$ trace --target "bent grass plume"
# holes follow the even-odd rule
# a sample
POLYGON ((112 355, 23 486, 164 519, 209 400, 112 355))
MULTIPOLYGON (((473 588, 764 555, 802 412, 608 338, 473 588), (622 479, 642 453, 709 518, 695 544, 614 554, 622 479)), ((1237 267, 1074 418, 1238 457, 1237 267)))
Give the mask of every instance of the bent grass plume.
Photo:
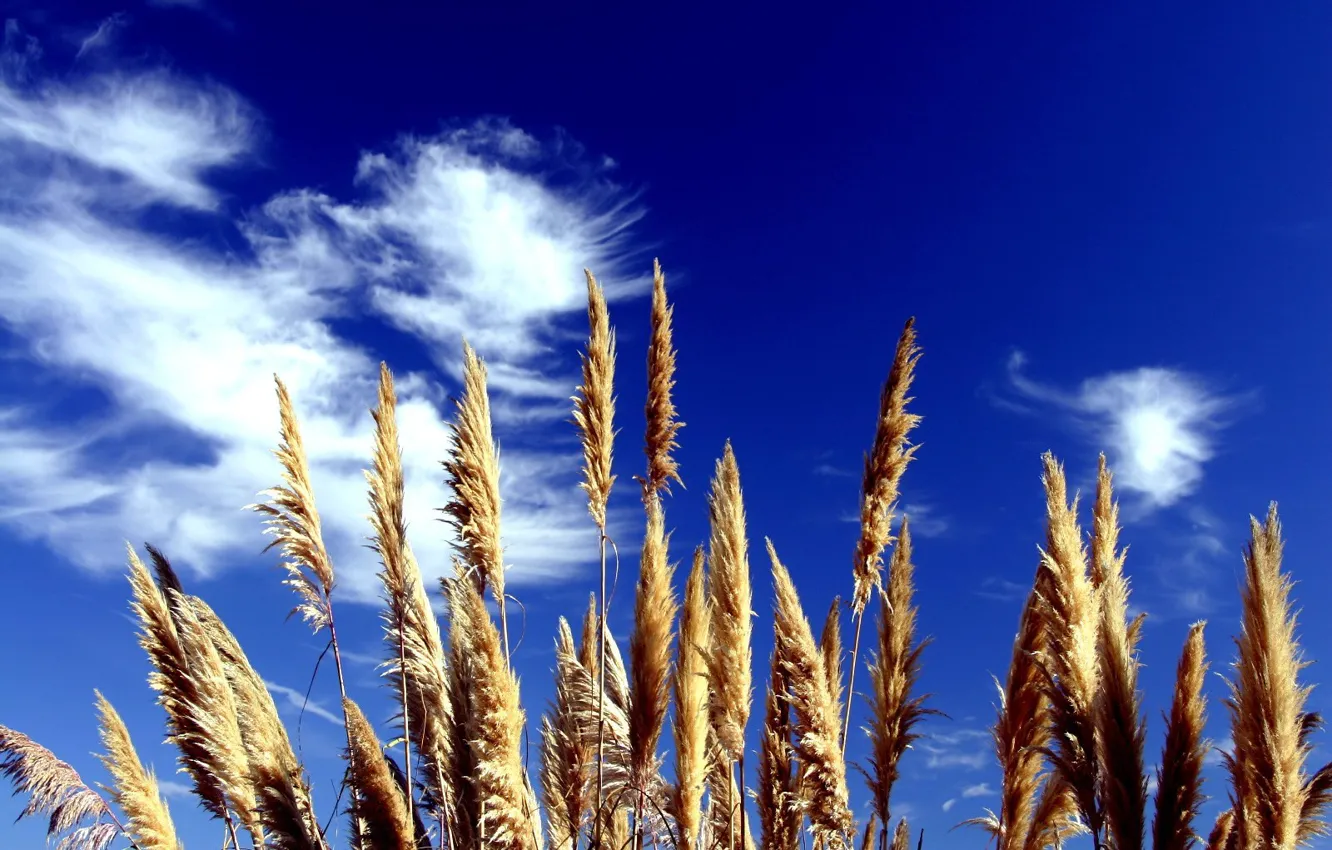
MULTIPOLYGON (((601 574, 576 645, 574 627, 561 619, 555 644, 555 693, 530 765, 526 720, 509 643, 500 512, 499 467, 484 365, 471 346, 463 345, 463 390, 454 411, 444 465, 450 494, 444 510, 458 538, 454 573, 429 591, 408 539, 393 374, 382 364, 368 481, 370 541, 381 567, 383 637, 397 738, 387 750, 366 713, 348 693, 332 605, 335 575, 315 505, 309 465, 291 397, 277 379, 281 481, 259 506, 302 615, 319 632, 328 628, 346 723, 351 847, 362 850, 562 850, 751 850, 796 850, 812 832, 814 850, 909 848, 911 829, 891 812, 892 792, 912 777, 898 768, 929 709, 917 691, 925 642, 918 639, 910 520, 904 517, 895 546, 891 534, 903 471, 916 453, 908 438, 920 417, 906 411, 919 353, 912 321, 903 330, 881 398, 874 442, 866 461, 851 610, 856 630, 848 665, 844 665, 839 602, 833 601, 817 643, 792 579, 772 548, 774 650, 761 734, 751 741, 753 607, 746 516, 736 456, 727 442, 707 497, 709 530, 678 590, 663 499, 683 479, 674 454, 681 425, 674 404, 676 357, 664 275, 654 263, 642 485, 645 531, 626 663, 611 634, 605 581, 614 432, 614 337, 600 284, 587 274, 589 333, 574 415, 583 445, 582 484, 598 534, 601 574), (853 818, 845 752, 864 613, 875 592, 881 600, 877 651, 871 661, 868 822, 853 818), (746 828, 746 748, 757 749, 757 831, 746 828), (431 606, 443 590, 446 630, 431 606), (542 778, 540 803, 529 777, 534 767, 542 778)), ((1322 717, 1310 707, 1277 514, 1252 522, 1228 712, 1235 749, 1225 755, 1230 803, 1200 842, 1195 826, 1203 801, 1206 654, 1201 623, 1190 628, 1178 663, 1149 825, 1138 654, 1141 619, 1133 619, 1109 469, 1101 459, 1089 535, 1083 535, 1061 465, 1049 453, 1042 458, 1047 520, 1039 567, 1020 618, 992 732, 1000 776, 996 810, 969 822, 987 829, 998 850, 1043 850, 1090 831, 1092 845, 1116 849, 1295 850, 1328 833, 1332 767, 1307 768, 1322 717)), ((199 805, 225 829, 224 847, 241 850, 243 834, 265 850, 330 850, 308 784, 267 686, 217 612, 187 591, 165 555, 149 545, 150 565, 128 550, 132 608, 167 734, 199 805)), ((140 760, 121 715, 97 694, 108 783, 102 796, 67 763, 22 733, 0 725, 0 772, 28 797, 22 816, 44 815, 58 850, 179 850, 178 833, 151 768, 140 760)))

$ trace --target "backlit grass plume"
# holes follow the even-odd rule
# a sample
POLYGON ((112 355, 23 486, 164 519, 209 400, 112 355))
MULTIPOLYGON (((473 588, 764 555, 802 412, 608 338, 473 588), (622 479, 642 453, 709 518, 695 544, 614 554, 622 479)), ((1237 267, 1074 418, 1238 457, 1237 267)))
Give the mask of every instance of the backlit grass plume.
POLYGON ((266 548, 279 547, 284 557, 282 565, 288 576, 284 583, 295 591, 299 600, 295 609, 317 634, 324 629, 328 629, 341 696, 345 703, 347 692, 342 655, 333 614, 331 595, 335 584, 334 568, 323 539, 321 522, 316 506, 308 462, 293 404, 283 381, 274 375, 279 411, 281 443, 274 453, 281 465, 283 484, 260 493, 269 501, 249 507, 267 517, 265 531, 273 538, 266 548))
POLYGON ((1157 788, 1152 829, 1154 850, 1188 850, 1194 843, 1193 822, 1203 801, 1201 790, 1203 765, 1209 746, 1202 738, 1206 720, 1205 702, 1202 691, 1207 669, 1204 640, 1204 623, 1198 622, 1191 627, 1177 669, 1175 691, 1167 721, 1165 742, 1157 775, 1157 788))
POLYGON ((884 595, 880 617, 878 652, 870 664, 871 687, 869 697, 871 718, 868 730, 871 746, 869 784, 875 814, 883 825, 891 822, 890 797, 899 775, 899 762, 908 747, 921 736, 914 730, 926 715, 938 713, 924 706, 927 695, 914 694, 921 671, 921 655, 928 641, 916 641, 917 610, 914 604, 914 572, 912 544, 908 518, 904 516, 892 557, 887 591, 884 595))
POLYGON ((530 800, 523 766, 522 739, 525 717, 519 702, 518 684, 506 660, 499 635, 489 615, 475 582, 460 574, 449 581, 450 640, 454 645, 452 660, 466 706, 464 739, 470 751, 470 774, 465 777, 478 806, 476 829, 480 847, 486 850, 530 850, 534 838, 536 813, 530 800))
MULTIPOLYGON (((373 412, 376 427, 372 470, 365 472, 370 488, 372 543, 384 568, 379 575, 386 594, 385 637, 389 650, 388 677, 400 700, 400 720, 404 741, 404 777, 409 788, 413 783, 413 756, 421 761, 420 781, 426 791, 425 802, 437 821, 446 817, 454 792, 448 780, 453 752, 451 731, 452 713, 447 693, 444 651, 438 623, 425 589, 424 580, 406 537, 404 510, 404 479, 396 418, 396 395, 392 375, 386 364, 381 364, 378 406, 373 412)), ((409 817, 414 814, 414 801, 409 794, 406 799, 409 817)))
POLYGON ((415 850, 414 829, 407 803, 383 757, 381 747, 372 727, 359 707, 348 698, 343 705, 353 749, 348 758, 354 792, 352 806, 355 827, 360 829, 366 846, 375 850, 415 850))
POLYGON ((102 743, 107 753, 100 758, 115 782, 110 790, 113 800, 128 817, 125 825, 131 839, 140 850, 177 850, 180 846, 167 806, 161 795, 156 778, 141 762, 134 747, 128 730, 113 706, 98 692, 96 696, 100 722, 102 743))
POLYGON ((794 750, 801 762, 799 797, 815 838, 821 847, 834 850, 849 848, 854 825, 849 806, 845 763, 840 754, 837 709, 824 667, 823 656, 805 616, 788 571, 780 561, 771 541, 766 541, 774 577, 776 652, 785 691, 780 697, 788 701, 794 715, 792 737, 794 750))
POLYGON ((695 550, 692 567, 687 578, 681 615, 674 683, 675 710, 673 731, 676 780, 673 799, 673 811, 678 827, 678 846, 692 850, 698 843, 702 812, 702 800, 707 774, 708 709, 709 701, 706 654, 710 646, 711 617, 706 581, 704 552, 701 546, 695 550))
POLYGON ((657 748, 669 706, 669 671, 671 660, 674 622, 678 607, 673 587, 673 568, 669 561, 662 496, 671 480, 680 481, 677 464, 671 456, 679 426, 671 393, 674 385, 675 353, 671 338, 671 311, 666 302, 663 276, 659 263, 654 263, 654 279, 651 341, 649 347, 645 450, 648 462, 646 475, 641 479, 646 517, 646 530, 635 597, 634 628, 630 642, 631 710, 630 720, 631 784, 636 789, 635 810, 636 843, 641 846, 643 839, 642 823, 647 797, 655 793, 660 780, 657 748))
POLYGON ((591 675, 580 663, 568 621, 560 617, 556 642, 556 697, 542 725, 541 781, 552 850, 572 850, 577 847, 587 814, 595 803, 590 793, 590 776, 595 756, 595 744, 585 732, 592 722, 585 714, 590 699, 591 675))
POLYGON ((1112 480, 1104 455, 1100 455, 1091 544, 1091 579, 1097 595, 1100 621, 1097 633, 1097 650, 1100 678, 1094 702, 1098 767, 1107 841, 1117 850, 1141 850, 1144 838, 1146 799, 1146 778, 1144 765, 1145 723, 1141 713, 1141 696, 1137 688, 1139 663, 1137 641, 1141 619, 1131 624, 1128 618, 1129 587, 1124 572, 1124 553, 1118 550, 1118 507, 1113 501, 1112 480))
MULTIPOLYGON (((587 274, 589 332, 573 414, 580 432, 582 486, 599 539, 600 582, 581 625, 558 618, 553 700, 538 729, 527 725, 508 633, 498 457, 483 362, 464 342, 462 387, 443 452, 449 495, 443 510, 456 535, 453 572, 429 592, 407 536, 404 475, 393 374, 382 364, 367 468, 371 547, 379 560, 387 698, 379 710, 349 698, 332 602, 336 577, 315 504, 310 465, 288 389, 276 380, 281 480, 258 505, 304 619, 326 636, 338 670, 347 737, 346 770, 318 812, 310 778, 265 681, 217 610, 187 589, 164 554, 149 545, 147 562, 128 550, 132 608, 169 742, 202 810, 216 820, 223 850, 543 850, 754 850, 835 850, 921 847, 924 833, 891 812, 897 796, 922 793, 900 763, 926 715, 921 624, 965 612, 916 610, 913 523, 904 515, 895 547, 891 533, 918 415, 907 410, 919 355, 913 322, 904 327, 885 386, 861 485, 850 666, 844 662, 840 601, 833 600, 817 642, 790 573, 768 543, 775 598, 755 614, 747 526, 783 504, 773 497, 747 518, 736 456, 729 441, 716 464, 707 496, 708 537, 677 588, 663 503, 680 476, 673 315, 660 265, 654 263, 645 403, 645 467, 639 478, 646 527, 632 617, 609 618, 607 560, 613 448, 615 338, 602 288, 587 274), (860 752, 870 790, 858 824, 847 784, 846 741, 863 620, 876 593, 882 603, 869 690, 868 742, 860 752), (756 617, 772 617, 771 674, 754 694, 752 640, 756 617), (748 729, 755 695, 763 706, 762 730, 748 729), (387 746, 368 720, 391 717, 387 746), (611 629, 630 631, 624 658, 611 629), (341 812, 352 824, 324 834, 341 812), (745 772, 747 753, 757 751, 757 771, 745 772), (752 795, 759 825, 745 815, 752 795)), ((1094 850, 1144 850, 1147 828, 1139 643, 1110 472, 1101 458, 1089 536, 1084 537, 1061 465, 1048 453, 1042 459, 1046 520, 1039 567, 1017 625, 991 735, 1000 772, 993 812, 966 822, 986 828, 997 850, 1047 850, 1089 832, 1094 850)), ((1332 765, 1310 772, 1307 763, 1323 718, 1311 709, 1275 507, 1263 522, 1252 521, 1229 711, 1235 748, 1225 756, 1230 804, 1202 843, 1193 830, 1203 801, 1206 654, 1201 623, 1191 627, 1179 661, 1162 746, 1150 840, 1155 850, 1296 850, 1328 831, 1332 765)), ((0 772, 28 796, 22 817, 43 815, 57 850, 179 850, 179 836, 153 774, 135 752, 127 725, 99 692, 97 703, 109 782, 96 792, 71 765, 20 732, 0 725, 0 772)), ((523 669, 538 668, 549 645, 524 642, 523 669)), ((254 596, 237 602, 244 617, 256 616, 254 596)), ((537 604, 571 597, 563 585, 537 604)))
POLYGON ((711 709, 719 743, 729 760, 734 761, 743 757, 746 727, 752 701, 752 596, 745 515, 738 466, 731 445, 727 442, 721 459, 717 462, 709 502, 711 532, 708 559, 710 567, 709 583, 711 606, 711 651, 708 661, 712 674, 713 691, 711 709))
POLYGON ((1037 796, 1046 777, 1043 773, 1043 753, 1050 741, 1050 715, 1040 661, 1046 651, 1047 641, 1040 584, 1046 577, 1043 565, 1022 610, 1005 683, 995 680, 999 696, 997 719, 991 731, 1001 776, 998 808, 985 817, 968 820, 966 824, 983 827, 994 838, 996 850, 1024 850, 1033 831, 1039 834, 1049 826, 1037 817, 1037 796))
POLYGON ((1244 555, 1245 578, 1241 635, 1236 639, 1238 652, 1228 705, 1234 750, 1224 758, 1232 781, 1235 817, 1233 827, 1237 850, 1255 850, 1260 847, 1286 850, 1307 844, 1312 837, 1325 833, 1329 764, 1311 778, 1304 769, 1311 746, 1307 736, 1321 722, 1304 708, 1311 688, 1298 683, 1299 672, 1307 666, 1295 635, 1296 619, 1289 600, 1292 582, 1282 570, 1283 541, 1275 504, 1271 505, 1265 521, 1251 520, 1251 538, 1244 555))
MULTIPOLYGON (((848 687, 848 693, 853 694, 865 610, 873 590, 880 588, 884 549, 890 544, 893 513, 898 498, 900 481, 917 448, 909 445, 909 434, 922 417, 907 412, 908 396, 921 352, 916 343, 914 320, 909 318, 899 339, 890 371, 882 390, 873 444, 865 459, 860 508, 860 531, 853 559, 854 587, 852 601, 854 632, 848 687)), ((844 755, 853 699, 848 699, 842 728, 842 750, 844 755)))
POLYGON ((610 326, 604 291, 589 270, 587 275, 589 334, 586 350, 582 356, 582 382, 574 399, 574 420, 582 436, 584 462, 582 488, 588 496, 589 510, 598 529, 604 533, 607 525, 607 504, 615 477, 611 472, 614 437, 614 400, 615 336, 610 326))
POLYGON ((792 850, 799 846, 804 815, 798 785, 799 777, 795 771, 790 702, 787 694, 789 687, 780 654, 773 652, 769 688, 766 696, 764 720, 759 739, 756 785, 753 793, 759 820, 759 845, 766 850, 792 850))
POLYGON ((1100 684, 1098 629, 1100 621, 1100 599, 1088 571, 1088 560, 1077 518, 1077 500, 1068 502, 1063 468, 1049 452, 1043 456, 1043 479, 1047 500, 1047 542, 1041 554, 1047 580, 1041 583, 1043 612, 1049 643, 1044 660, 1048 698, 1052 706, 1053 742, 1048 754, 1054 769, 1071 791, 1098 849, 1102 823, 1102 798, 1098 793, 1100 770, 1097 756, 1095 707, 1100 684))
POLYGON ((72 766, 56 757, 52 752, 16 730, 0 725, 0 774, 13 782, 16 793, 28 794, 28 800, 18 817, 23 818, 44 814, 48 816, 47 839, 60 838, 59 850, 104 850, 120 835, 130 836, 98 793, 86 785, 72 766))
MULTIPOLYGON (((599 532, 600 588, 599 599, 600 609, 599 622, 604 625, 608 616, 606 569, 607 549, 607 505, 615 476, 611 472, 614 440, 614 394, 615 341, 602 288, 590 271, 585 270, 588 298, 589 333, 586 350, 582 355, 582 382, 574 399, 573 417, 581 437, 584 458, 582 488, 587 494, 589 511, 599 532)), ((604 745, 605 729, 604 705, 598 709, 597 810, 605 805, 604 745)), ((605 647, 603 641, 598 647, 600 690, 605 691, 605 647)), ((597 850, 604 848, 601 823, 598 819, 596 830, 597 850)))
POLYGON ((449 425, 451 443, 448 456, 443 463, 451 496, 443 510, 456 533, 462 558, 471 578, 481 591, 488 586, 500 609, 504 651, 508 657, 505 578, 500 529, 501 518, 500 471, 497 448, 493 436, 485 366, 470 345, 464 342, 464 390, 457 400, 454 419, 449 425))

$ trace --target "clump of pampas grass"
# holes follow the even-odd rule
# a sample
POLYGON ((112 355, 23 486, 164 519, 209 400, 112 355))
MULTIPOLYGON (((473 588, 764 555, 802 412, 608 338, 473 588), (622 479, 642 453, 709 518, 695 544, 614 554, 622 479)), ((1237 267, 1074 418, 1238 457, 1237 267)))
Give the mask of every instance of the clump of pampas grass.
MULTIPOLYGON (((677 355, 663 269, 654 262, 649 322, 643 472, 639 477, 644 529, 626 654, 610 632, 607 572, 614 481, 616 339, 602 285, 586 273, 588 334, 573 411, 582 449, 581 484, 598 539, 599 583, 581 622, 559 619, 553 654, 554 694, 532 746, 510 644, 500 472, 485 365, 477 351, 462 343, 462 391, 454 406, 443 466, 450 493, 442 510, 456 538, 453 572, 429 585, 409 543, 394 375, 381 364, 368 469, 369 543, 378 560, 390 735, 385 743, 361 702, 348 696, 333 600, 338 578, 324 538, 294 398, 276 379, 279 485, 264 492, 260 511, 303 618, 328 640, 337 672, 346 737, 345 774, 323 820, 267 685, 221 616, 185 586, 162 551, 128 549, 131 606, 170 743, 202 811, 219 823, 223 849, 334 850, 662 850, 906 850, 925 833, 893 812, 895 794, 915 777, 903 767, 936 711, 919 691, 925 665, 911 520, 904 514, 894 540, 903 473, 919 451, 910 438, 921 417, 909 408, 920 354, 914 321, 907 321, 893 354, 860 487, 861 512, 848 598, 853 630, 849 654, 843 645, 841 599, 833 599, 817 639, 790 573, 768 541, 774 596, 769 611, 775 641, 766 685, 755 695, 750 534, 736 451, 725 442, 707 493, 708 532, 679 581, 671 556, 665 497, 685 480, 676 456, 682 426, 675 403, 677 355), (849 720, 858 695, 867 697, 868 756, 860 766, 846 759, 849 720), (862 767, 870 793, 865 818, 858 824, 846 774, 862 767), (874 651, 860 660, 861 630, 878 616, 874 651), (865 663, 869 693, 856 694, 856 673, 865 663), (757 697, 763 716, 758 729, 748 723, 757 697), (349 828, 327 832, 341 809, 349 828)), ((1239 637, 1227 706, 1234 746, 1225 756, 1230 804, 1201 838, 1208 659, 1201 622, 1190 627, 1179 658, 1153 795, 1148 801, 1138 634, 1109 463, 1101 457, 1087 533, 1061 463, 1048 453, 1041 459, 1046 525, 1039 563, 1019 618, 991 732, 999 778, 996 808, 964 822, 983 828, 998 850, 1044 850, 1085 835, 1096 850, 1293 850, 1328 832, 1332 764, 1312 771, 1307 764, 1322 718, 1311 709, 1276 509, 1250 527, 1239 637)), ((28 797, 22 817, 44 815, 58 850, 179 850, 182 844, 153 769, 142 761, 118 712, 97 693, 107 785, 87 784, 73 767, 21 732, 0 725, 0 772, 28 797)))

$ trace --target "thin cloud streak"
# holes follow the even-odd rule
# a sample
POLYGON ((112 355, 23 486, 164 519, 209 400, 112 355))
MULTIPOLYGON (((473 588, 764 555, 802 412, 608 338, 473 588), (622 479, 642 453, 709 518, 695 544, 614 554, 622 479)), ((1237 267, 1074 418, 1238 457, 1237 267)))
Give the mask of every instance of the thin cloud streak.
POLYGON ((339 726, 344 726, 343 718, 333 713, 313 700, 307 700, 304 692, 274 683, 265 680, 265 686, 273 696, 278 697, 291 709, 318 717, 339 726))

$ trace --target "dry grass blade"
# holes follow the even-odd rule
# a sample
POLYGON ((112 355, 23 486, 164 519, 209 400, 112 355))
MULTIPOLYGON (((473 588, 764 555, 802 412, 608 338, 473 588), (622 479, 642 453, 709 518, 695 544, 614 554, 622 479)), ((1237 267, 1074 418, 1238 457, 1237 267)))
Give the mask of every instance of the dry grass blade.
POLYGON ((614 436, 614 416, 613 377, 615 362, 615 336, 611 328, 603 290, 589 270, 585 271, 588 291, 588 313, 590 329, 587 350, 582 356, 582 382, 574 399, 574 420, 581 434, 584 456, 584 479, 580 485, 588 494, 589 510, 599 530, 604 534, 607 526, 606 510, 609 496, 615 477, 611 472, 614 436))
POLYGON ((1166 739, 1157 776, 1157 788, 1152 832, 1154 850, 1189 850, 1195 840, 1192 825, 1203 800, 1201 793, 1202 769, 1208 746, 1202 737, 1206 721, 1205 704, 1202 689, 1207 670, 1204 639, 1204 622, 1197 622, 1191 628, 1177 668, 1175 691, 1166 729, 1166 739))
POLYGON ((284 583, 294 589, 300 601, 295 609, 317 633, 331 624, 330 596, 335 582, 334 570, 323 541, 320 518, 316 508, 308 463, 291 399, 283 382, 274 375, 279 405, 281 442, 275 453, 282 467, 283 484, 259 494, 269 500, 265 503, 248 506, 266 517, 266 533, 274 538, 266 548, 280 547, 285 559, 282 565, 288 576, 284 583))
POLYGON ((854 561, 855 588, 852 603, 853 611, 860 616, 869 600, 871 591, 881 585, 882 554, 891 539, 892 514, 902 474, 915 453, 917 447, 908 447, 909 432, 920 422, 920 417, 906 412, 909 392, 921 352, 917 345, 913 318, 906 323, 898 343, 890 373, 882 391, 873 447, 866 458, 861 505, 861 532, 857 543, 854 561))
POLYGON ((1095 701, 1096 745, 1100 776, 1099 795, 1104 814, 1107 841, 1117 850, 1142 850, 1144 835, 1146 800, 1146 779, 1144 763, 1145 723, 1141 711, 1141 696, 1137 688, 1138 672, 1137 629, 1130 629, 1128 617, 1129 586, 1123 571, 1125 556, 1118 548, 1118 505, 1113 501, 1112 480, 1104 455, 1100 456, 1091 545, 1091 582, 1097 593, 1100 618, 1097 649, 1100 675, 1095 701))
POLYGON ((1101 682, 1098 655, 1099 599, 1088 574, 1087 557, 1077 519, 1077 499, 1068 504, 1064 470, 1049 452, 1043 456, 1044 472, 1043 478, 1047 499, 1047 539, 1041 560, 1049 578, 1042 583, 1044 616, 1049 638, 1049 650, 1045 659, 1049 697, 1053 707, 1052 717, 1055 747, 1047 753, 1053 766, 1073 791, 1082 817, 1092 832, 1094 843, 1100 841, 1102 818, 1098 797, 1099 771, 1095 741, 1095 701, 1101 682))
POLYGON ((913 695, 921 670, 920 657, 928 641, 915 642, 917 610, 914 604, 914 571, 909 519, 904 517, 892 558, 887 592, 884 596, 880 617, 878 656, 870 664, 871 688, 870 696, 871 722, 868 732, 871 744, 869 783, 875 813, 883 824, 891 823, 890 799, 893 787, 899 775, 899 762, 905 752, 920 736, 914 730, 924 717, 937 712, 924 706, 927 695, 913 695))
POLYGON ((746 728, 752 700, 752 597, 745 516, 738 467, 731 445, 727 442, 722 459, 718 461, 709 500, 711 534, 709 546, 711 617, 711 649, 708 659, 712 681, 711 710, 718 740, 729 760, 734 761, 743 756, 746 728))
MULTIPOLYGON (((86 821, 114 817, 102 797, 86 785, 70 765, 56 757, 52 752, 18 731, 0 725, 0 774, 13 782, 16 794, 27 793, 28 801, 20 813, 20 819, 41 814, 49 815, 47 834, 49 839, 71 831, 86 821)), ((96 824, 79 831, 77 838, 72 834, 65 839, 71 850, 104 850, 120 830, 117 825, 96 824), (110 826, 110 830, 96 828, 110 826)))
POLYGON ((479 846, 488 850, 529 850, 534 835, 535 813, 531 806, 522 759, 522 736, 525 720, 519 701, 518 684, 505 658, 499 635, 489 615, 476 584, 460 575, 448 582, 453 667, 466 705, 464 739, 471 751, 468 778, 479 812, 476 824, 479 846))
POLYGON ((107 753, 100 758, 115 782, 109 791, 114 801, 128 817, 126 829, 133 842, 142 850, 177 850, 180 846, 167 806, 160 793, 156 777, 140 762, 127 728, 113 706, 98 692, 96 696, 100 718, 101 738, 107 753))
POLYGON ((354 817, 359 824, 369 847, 375 850, 415 850, 414 826, 405 800, 384 759, 381 746, 373 728, 354 701, 345 698, 343 704, 352 750, 348 757, 354 817))
POLYGON ((1228 763, 1234 792, 1239 846, 1245 850, 1259 845, 1288 850, 1322 827, 1318 812, 1312 821, 1305 821, 1305 804, 1311 789, 1304 769, 1309 749, 1305 705, 1310 689, 1297 683, 1300 671, 1306 666, 1295 634, 1296 618, 1290 603, 1291 580, 1282 571, 1283 542, 1275 505, 1271 505, 1265 522, 1251 519, 1251 541, 1245 552, 1246 581, 1243 591, 1242 633, 1237 639, 1238 657, 1229 700, 1234 748, 1228 763))
POLYGON ((705 653, 710 644, 710 616, 703 550, 700 546, 695 552, 691 571, 687 579, 681 618, 674 682, 675 697, 674 730, 676 782, 673 807, 679 830, 679 848, 694 850, 698 845, 704 784, 707 772, 708 704, 709 700, 705 653))
POLYGON ((854 825, 849 807, 845 765, 840 753, 838 717, 829 687, 822 656, 788 573, 778 558, 772 543, 768 540, 767 547, 772 564, 775 591, 774 614, 777 654, 786 687, 785 697, 794 711, 795 721, 793 732, 794 748, 802 764, 800 796, 814 836, 828 850, 847 847, 854 825))

